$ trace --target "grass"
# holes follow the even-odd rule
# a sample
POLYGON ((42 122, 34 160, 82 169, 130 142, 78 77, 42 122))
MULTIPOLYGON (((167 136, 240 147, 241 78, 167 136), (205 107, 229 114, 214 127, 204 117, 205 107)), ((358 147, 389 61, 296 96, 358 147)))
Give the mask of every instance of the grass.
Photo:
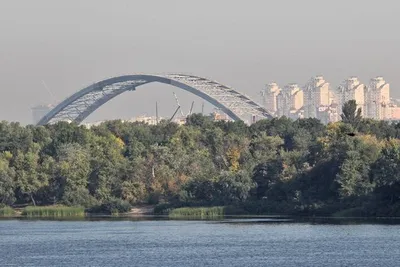
POLYGON ((78 207, 55 206, 41 206, 43 207, 35 206, 28 206, 22 211, 22 215, 28 217, 45 217, 49 218, 54 217, 84 217, 85 213, 84 208, 78 207))
POLYGON ((185 208, 180 208, 171 210, 169 213, 169 218, 176 219, 181 219, 179 218, 186 219, 214 219, 223 217, 225 213, 224 211, 225 207, 197 207, 193 208, 187 207, 183 207, 185 208))
POLYGON ((10 217, 15 215, 15 210, 10 207, 6 206, 7 207, 0 208, 0 217, 10 217))

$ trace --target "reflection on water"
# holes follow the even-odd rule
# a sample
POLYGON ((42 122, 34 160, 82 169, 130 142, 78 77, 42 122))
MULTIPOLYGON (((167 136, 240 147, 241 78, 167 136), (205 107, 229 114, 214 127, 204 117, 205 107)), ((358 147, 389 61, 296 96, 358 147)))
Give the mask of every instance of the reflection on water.
POLYGON ((172 221, 159 218, 152 220, 148 218, 91 218, 80 221, 12 220, 0 220, 0 252, 1 266, 230 266, 397 266, 400 258, 400 225, 392 224, 397 220, 380 220, 379 225, 373 222, 352 220, 329 220, 325 218, 314 218, 310 220, 279 217, 273 218, 256 217, 252 218, 231 217, 220 221, 172 221))

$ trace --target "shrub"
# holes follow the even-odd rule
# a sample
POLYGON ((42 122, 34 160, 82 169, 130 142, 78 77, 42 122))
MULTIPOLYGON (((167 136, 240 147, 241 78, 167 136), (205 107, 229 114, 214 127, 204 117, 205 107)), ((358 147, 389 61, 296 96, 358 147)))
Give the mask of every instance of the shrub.
POLYGON ((98 205, 98 201, 92 196, 90 195, 88 190, 85 188, 79 188, 75 191, 69 191, 65 192, 62 201, 64 205, 69 206, 82 206, 86 208, 98 205))
POLYGON ((162 203, 164 204, 159 204, 154 207, 154 214, 163 215, 168 215, 172 210, 174 206, 172 204, 168 203, 162 203))
POLYGON ((119 199, 112 199, 110 200, 105 202, 100 205, 96 206, 93 207, 88 210, 90 213, 107 214, 112 214, 125 213, 130 211, 132 207, 130 203, 126 201, 119 199))

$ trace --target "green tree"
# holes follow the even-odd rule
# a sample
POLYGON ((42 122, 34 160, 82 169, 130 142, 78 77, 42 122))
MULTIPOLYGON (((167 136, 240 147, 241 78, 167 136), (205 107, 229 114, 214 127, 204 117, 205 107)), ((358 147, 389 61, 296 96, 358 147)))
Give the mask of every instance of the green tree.
POLYGON ((59 147, 59 152, 57 156, 56 175, 52 181, 53 187, 56 191, 59 200, 68 205, 81 205, 85 206, 89 203, 84 203, 90 200, 89 192, 87 188, 89 174, 90 172, 90 159, 88 151, 77 143, 73 143, 71 144, 64 144, 59 147))
POLYGON ((267 162, 257 165, 254 169, 253 176, 252 178, 255 183, 256 188, 255 189, 255 196, 259 199, 261 199, 268 196, 269 193, 273 188, 276 184, 280 182, 280 176, 283 170, 283 166, 280 159, 274 159, 267 162))
POLYGON ((343 112, 341 115, 342 120, 344 123, 348 123, 354 127, 356 129, 360 122, 362 118, 362 112, 361 108, 357 108, 357 104, 355 100, 350 100, 343 104, 342 111, 343 112))
POLYGON ((366 164, 361 159, 360 153, 357 151, 348 151, 346 159, 340 168, 340 171, 337 176, 337 182, 340 184, 339 193, 342 198, 348 197, 368 195, 373 189, 373 184, 370 183, 368 175, 368 165, 366 164))
POLYGON ((250 175, 245 171, 231 172, 223 171, 218 178, 216 182, 216 186, 218 193, 219 197, 224 205, 235 204, 240 203, 246 201, 249 196, 251 189, 256 185, 252 181, 250 175))
POLYGON ((24 196, 28 196, 34 205, 36 205, 35 197, 39 190, 48 185, 48 177, 40 172, 40 157, 39 155, 40 147, 37 143, 32 143, 30 147, 26 153, 19 151, 14 155, 13 160, 13 165, 15 169, 16 175, 16 189, 24 196))
POLYGON ((381 205, 384 206, 392 205, 396 202, 400 201, 400 144, 399 140, 392 140, 387 141, 378 160, 371 166, 371 178, 374 183, 376 183, 376 187, 375 192, 379 200, 382 201, 381 205))
POLYGON ((15 177, 15 173, 14 169, 9 166, 10 162, 9 162, 13 155, 9 152, 4 152, 0 154, 0 204, 11 205, 15 202, 16 198, 14 193, 15 185, 14 181, 15 177))

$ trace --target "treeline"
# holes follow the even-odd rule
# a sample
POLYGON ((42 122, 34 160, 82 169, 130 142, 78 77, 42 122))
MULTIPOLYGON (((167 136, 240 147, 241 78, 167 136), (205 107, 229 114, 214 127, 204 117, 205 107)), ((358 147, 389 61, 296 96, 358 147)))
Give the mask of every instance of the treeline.
POLYGON ((61 122, 54 125, 21 127, 18 123, 0 122, 0 205, 46 205, 61 204, 71 206, 81 206, 95 210, 101 207, 126 208, 130 205, 142 203, 162 204, 166 207, 199 206, 228 206, 252 213, 320 214, 384 216, 400 215, 400 124, 391 124, 387 122, 362 119, 350 102, 344 109, 343 122, 324 125, 315 119, 302 119, 294 121, 286 118, 263 120, 249 126, 241 122, 213 122, 210 118, 197 114, 190 116, 184 126, 163 122, 154 126, 138 123, 124 123, 120 121, 110 121, 88 129, 82 126, 61 122))

